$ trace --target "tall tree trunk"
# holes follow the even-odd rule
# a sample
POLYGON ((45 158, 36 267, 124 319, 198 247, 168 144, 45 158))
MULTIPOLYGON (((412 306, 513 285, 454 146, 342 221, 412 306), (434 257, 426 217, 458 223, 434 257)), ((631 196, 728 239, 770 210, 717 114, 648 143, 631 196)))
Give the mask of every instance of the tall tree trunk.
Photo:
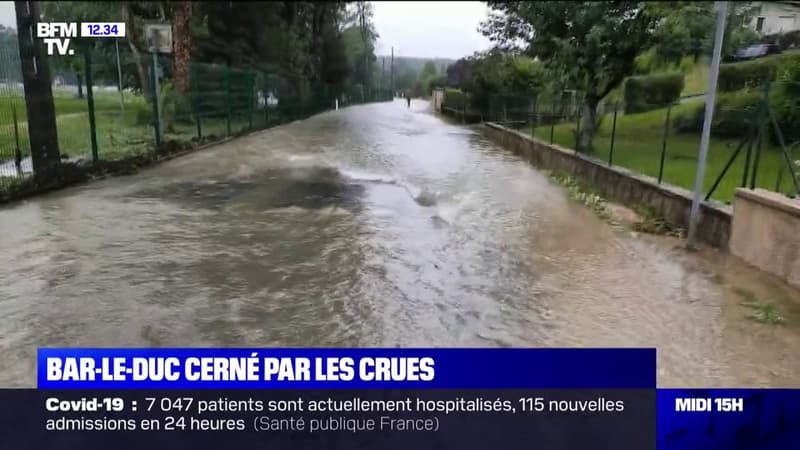
POLYGON ((597 109, 599 101, 598 99, 591 97, 587 97, 584 101, 582 108, 580 123, 580 130, 578 138, 578 146, 577 150, 584 153, 590 153, 592 150, 592 144, 598 125, 598 119, 597 109))
POLYGON ((189 66, 191 58, 191 41, 190 22, 192 14, 192 2, 185 0, 182 3, 176 4, 173 11, 173 15, 175 35, 174 44, 175 84, 176 90, 180 93, 186 93, 189 89, 189 66))
POLYGON ((141 88, 145 99, 149 101, 152 96, 150 89, 150 78, 142 55, 136 43, 137 31, 132 14, 131 14, 129 2, 121 2, 121 9, 123 21, 126 23, 126 40, 132 53, 134 59, 141 88))

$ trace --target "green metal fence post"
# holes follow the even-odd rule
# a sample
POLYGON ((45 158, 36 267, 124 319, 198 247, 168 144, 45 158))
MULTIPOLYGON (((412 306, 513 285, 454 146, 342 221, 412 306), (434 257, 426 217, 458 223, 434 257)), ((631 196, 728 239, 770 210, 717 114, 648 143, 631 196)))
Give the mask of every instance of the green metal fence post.
POLYGON ((665 159, 669 130, 670 116, 672 105, 671 103, 667 108, 665 121, 663 134, 662 139, 662 146, 659 166, 658 181, 660 185, 663 179, 663 174, 665 159))
MULTIPOLYGON (((759 138, 757 134, 756 135, 755 140, 748 143, 746 150, 743 171, 741 185, 741 187, 746 187, 750 171, 750 165, 753 148, 755 143, 759 138)), ((760 113, 756 111, 756 121, 758 121, 760 113)), ((758 124, 756 123, 755 127, 757 130, 758 124)))
POLYGON ((715 181, 713 183, 711 188, 705 197, 705 201, 709 200, 715 191, 721 181, 737 157, 739 153, 745 145, 749 145, 752 141, 753 137, 751 131, 739 144, 735 150, 732 154, 715 181))
POLYGON ((90 132, 90 139, 92 158, 93 162, 99 161, 97 138, 96 130, 95 111, 93 95, 93 84, 91 58, 91 50, 87 49, 84 54, 85 72, 85 76, 87 87, 87 102, 89 118, 90 132))
POLYGON ((615 139, 616 128, 618 111, 618 102, 615 102, 614 109, 611 136, 609 152, 608 166, 613 166, 613 155, 615 139))
POLYGON ((762 149, 766 133, 765 127, 766 123, 764 119, 765 113, 769 107, 769 92, 770 86, 768 80, 763 85, 763 98, 759 107, 758 126, 758 138, 754 157, 752 174, 750 184, 750 189, 755 189, 757 179, 757 175, 760 158, 760 154, 762 149))
POLYGON ((251 80, 250 87, 250 93, 249 97, 250 101, 249 116, 249 131, 253 131, 254 125, 253 121, 253 117, 255 113, 256 99, 256 89, 255 74, 251 73, 249 79, 251 80))
POLYGON ((196 69, 194 67, 190 67, 189 88, 190 103, 192 111, 191 112, 195 120, 196 130, 196 136, 199 142, 202 138, 202 130, 200 114, 199 97, 193 88, 199 83, 196 83, 197 77, 196 69))
POLYGON ((22 169, 21 165, 22 161, 22 154, 20 144, 19 136, 18 119, 16 111, 16 107, 12 102, 12 112, 14 127, 15 151, 15 164, 18 175, 22 175, 22 169))
POLYGON ((264 128, 269 127, 269 75, 264 75, 264 128))
POLYGON ((795 195, 800 195, 800 183, 797 178, 793 165, 794 164, 789 155, 786 149, 785 140, 772 111, 770 108, 767 108, 769 119, 773 126, 774 131, 778 139, 782 154, 791 178, 792 183, 795 190, 795 195))
POLYGON ((554 129, 556 120, 557 108, 555 101, 553 99, 552 108, 551 122, 550 133, 550 144, 554 144, 554 129))
POLYGON ((231 97, 230 88, 230 66, 226 63, 224 71, 224 86, 226 121, 226 136, 231 136, 232 132, 231 127, 231 114, 230 95, 231 97))
POLYGON ((161 123, 159 103, 159 93, 158 58, 157 53, 152 53, 152 75, 151 83, 153 110, 154 115, 153 119, 154 133, 156 148, 157 150, 160 146, 162 141, 161 130, 161 123))
POLYGON ((578 110, 576 113, 576 121, 575 144, 575 153, 579 152, 580 137, 581 127, 580 128, 582 111, 578 110))

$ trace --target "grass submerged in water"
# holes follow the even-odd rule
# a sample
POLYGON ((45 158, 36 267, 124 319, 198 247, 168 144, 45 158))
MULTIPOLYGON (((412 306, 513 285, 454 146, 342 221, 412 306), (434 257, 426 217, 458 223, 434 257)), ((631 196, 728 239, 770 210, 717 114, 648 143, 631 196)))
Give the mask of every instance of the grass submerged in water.
POLYGON ((735 290, 743 299, 741 305, 751 310, 751 313, 747 316, 751 319, 761 323, 768 324, 779 325, 784 324, 786 320, 774 304, 763 301, 759 299, 751 292, 739 289, 735 290))

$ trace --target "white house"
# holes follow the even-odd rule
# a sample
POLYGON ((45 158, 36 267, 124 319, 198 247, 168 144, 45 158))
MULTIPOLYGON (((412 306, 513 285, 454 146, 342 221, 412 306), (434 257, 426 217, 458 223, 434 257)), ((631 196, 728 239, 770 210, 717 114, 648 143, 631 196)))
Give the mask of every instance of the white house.
POLYGON ((784 33, 797 30, 800 30, 800 1, 777 1, 773 2, 753 2, 753 5, 758 8, 750 24, 751 28, 760 34, 765 35, 784 33))

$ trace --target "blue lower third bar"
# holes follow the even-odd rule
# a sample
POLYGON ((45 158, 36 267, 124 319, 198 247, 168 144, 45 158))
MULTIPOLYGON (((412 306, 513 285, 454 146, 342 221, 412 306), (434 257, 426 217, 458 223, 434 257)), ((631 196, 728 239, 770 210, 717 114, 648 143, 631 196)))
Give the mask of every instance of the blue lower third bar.
POLYGON ((38 389, 229 389, 233 388, 324 389, 586 389, 596 388, 651 389, 656 387, 656 349, 284 349, 184 349, 44 348, 38 350, 38 389))
POLYGON ((657 394, 658 450, 726 450, 730 449, 747 450, 769 450, 800 449, 800 389, 658 389, 657 394))

